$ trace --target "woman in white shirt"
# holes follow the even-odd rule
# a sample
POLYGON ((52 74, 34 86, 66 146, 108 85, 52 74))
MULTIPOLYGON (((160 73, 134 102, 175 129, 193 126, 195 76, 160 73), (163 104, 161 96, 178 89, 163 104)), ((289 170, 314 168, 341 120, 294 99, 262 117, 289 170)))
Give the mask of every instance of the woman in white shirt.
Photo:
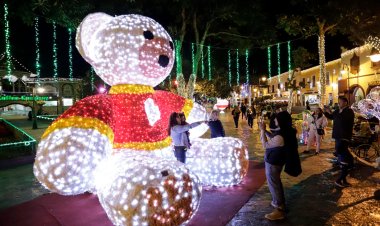
POLYGON ((169 125, 168 132, 172 139, 172 140, 174 147, 174 153, 177 160, 183 163, 187 162, 186 161, 186 152, 190 147, 190 142, 187 133, 190 129, 200 125, 206 121, 204 121, 196 122, 188 124, 182 125, 182 123, 181 118, 179 114, 175 112, 173 112, 170 116, 169 121, 169 125))
POLYGON ((308 119, 309 129, 307 148, 307 150, 303 153, 308 153, 310 152, 310 148, 312 144, 316 143, 316 146, 315 155, 318 155, 320 151, 320 147, 321 141, 323 135, 319 135, 317 131, 317 129, 324 129, 327 125, 328 122, 326 117, 325 117, 321 108, 317 108, 310 118, 308 119))

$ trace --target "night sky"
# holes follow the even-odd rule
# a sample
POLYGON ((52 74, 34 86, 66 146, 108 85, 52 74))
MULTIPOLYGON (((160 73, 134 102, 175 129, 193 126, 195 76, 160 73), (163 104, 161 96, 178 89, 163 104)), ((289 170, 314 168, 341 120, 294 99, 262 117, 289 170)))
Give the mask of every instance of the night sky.
MULTIPOLYGON (((12 56, 19 60, 26 68, 35 73, 35 40, 34 27, 25 25, 17 18, 9 18, 10 32, 10 37, 12 56)), ((51 24, 47 24, 42 18, 40 21, 40 47, 41 77, 53 77, 53 56, 52 45, 53 29, 51 24)), ((69 72, 68 49, 68 33, 66 29, 57 25, 58 68, 59 73, 59 77, 68 77, 69 72)), ((267 53, 266 48, 251 48, 249 54, 249 71, 255 78, 267 74, 267 53)), ((340 58, 341 46, 348 48, 353 47, 346 37, 342 35, 326 36, 326 62, 340 58)), ((85 62, 79 54, 75 46, 75 35, 73 35, 73 63, 74 77, 81 78, 90 69, 90 65, 85 62)), ((217 68, 220 67, 228 68, 228 60, 227 56, 228 48, 212 48, 212 65, 217 68)), ((292 49, 296 49, 300 45, 312 52, 318 53, 317 36, 312 36, 305 40, 303 39, 296 40, 291 42, 292 49)), ((190 42, 184 42, 184 72, 185 76, 190 73, 191 67, 191 60, 190 42)), ((281 66, 282 72, 287 71, 288 64, 287 61, 287 45, 285 43, 281 45, 281 66)), ((276 47, 272 47, 272 75, 277 75, 277 52, 276 47)), ((232 62, 231 66, 233 75, 236 75, 236 56, 235 47, 231 46, 232 62)), ((245 76, 245 56, 239 58, 240 75, 241 79, 245 76)), ((1 32, 1 41, 0 52, 5 52, 4 34, 1 32)), ((318 59, 317 57, 313 65, 318 65, 318 59)), ((16 66, 17 71, 22 69, 18 64, 16 66)), ((3 58, 1 65, 6 64, 3 58)), ((159 19, 154 18, 159 22, 159 19)))

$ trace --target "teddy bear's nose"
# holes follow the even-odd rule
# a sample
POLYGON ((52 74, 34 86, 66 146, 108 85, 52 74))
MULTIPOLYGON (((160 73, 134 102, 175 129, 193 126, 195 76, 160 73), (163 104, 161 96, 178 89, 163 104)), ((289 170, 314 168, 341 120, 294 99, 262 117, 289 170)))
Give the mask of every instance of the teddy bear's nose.
POLYGON ((160 66, 165 67, 169 64, 169 57, 165 55, 160 55, 159 58, 158 62, 160 66))

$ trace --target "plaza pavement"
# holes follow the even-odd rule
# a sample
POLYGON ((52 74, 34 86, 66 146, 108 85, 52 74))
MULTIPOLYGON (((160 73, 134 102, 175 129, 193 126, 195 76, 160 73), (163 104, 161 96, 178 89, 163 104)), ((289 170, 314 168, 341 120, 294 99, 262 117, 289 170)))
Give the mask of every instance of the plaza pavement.
MULTIPOLYGON (((317 155, 309 154, 302 154, 306 147, 302 145, 298 146, 302 163, 303 173, 297 177, 291 177, 283 173, 282 180, 284 185, 287 204, 287 218, 281 221, 271 222, 265 219, 264 215, 272 211, 272 207, 270 206, 271 198, 266 182, 250 199, 227 225, 232 226, 267 225, 380 225, 380 201, 373 198, 374 192, 380 188, 380 172, 370 167, 359 165, 350 173, 348 180, 353 186, 342 189, 336 188, 333 184, 337 171, 332 170, 332 163, 328 160, 332 159, 333 145, 331 138, 331 128, 328 128, 321 149, 321 154, 317 155)), ((255 120, 253 129, 249 128, 246 120, 240 118, 239 123, 239 128, 235 129, 230 111, 225 111, 227 112, 220 117, 226 131, 226 136, 238 137, 248 146, 250 160, 263 161, 264 152, 259 139, 259 133, 255 120)), ((41 120, 38 120, 39 129, 31 130, 32 122, 27 120, 19 120, 9 119, 14 124, 21 127, 38 140, 50 122, 41 120)), ((208 131, 203 137, 209 137, 208 131)))

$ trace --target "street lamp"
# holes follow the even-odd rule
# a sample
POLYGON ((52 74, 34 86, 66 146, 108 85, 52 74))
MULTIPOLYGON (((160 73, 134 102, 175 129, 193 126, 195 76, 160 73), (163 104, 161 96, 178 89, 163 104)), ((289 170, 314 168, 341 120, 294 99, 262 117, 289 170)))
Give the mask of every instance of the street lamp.
POLYGON ((379 51, 375 50, 377 49, 372 49, 371 54, 372 55, 368 56, 372 62, 376 63, 380 61, 380 55, 379 51))
POLYGON ((261 97, 262 102, 264 98, 263 95, 264 93, 262 87, 264 85, 261 85, 261 82, 266 83, 264 82, 268 79, 264 76, 262 76, 259 80, 259 89, 261 90, 261 94, 262 98, 261 97))
POLYGON ((42 87, 34 87, 32 91, 33 102, 32 107, 32 121, 33 119, 32 129, 38 129, 37 122, 36 112, 35 108, 36 102, 36 93, 42 93, 44 92, 44 88, 42 87))

